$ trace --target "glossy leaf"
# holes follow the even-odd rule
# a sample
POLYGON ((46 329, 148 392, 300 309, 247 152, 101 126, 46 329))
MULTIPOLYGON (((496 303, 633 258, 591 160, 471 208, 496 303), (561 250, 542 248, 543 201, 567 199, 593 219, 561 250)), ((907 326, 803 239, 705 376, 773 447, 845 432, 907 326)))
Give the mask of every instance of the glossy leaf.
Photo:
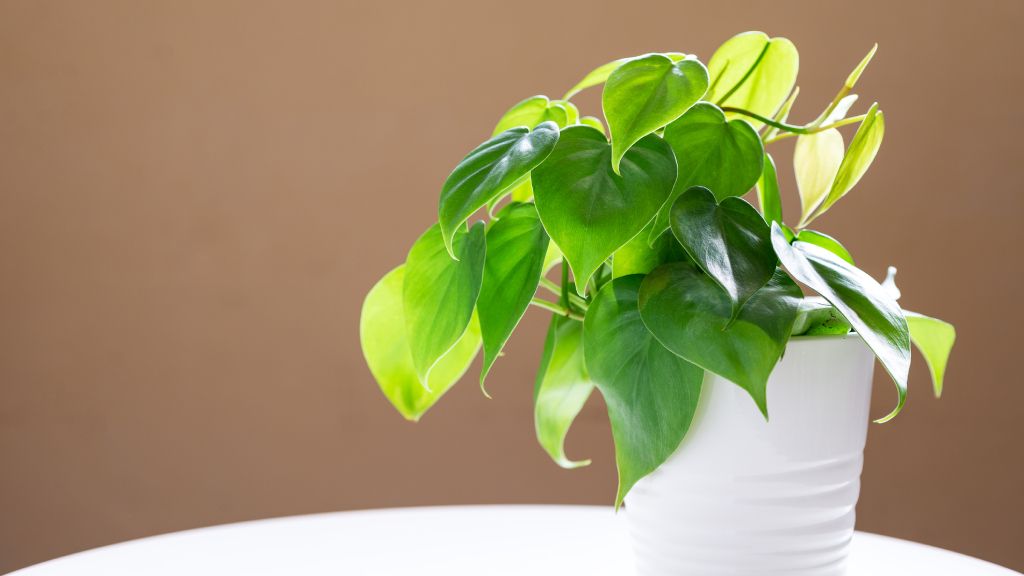
POLYGON ((661 465, 676 449, 689 429, 699 398, 703 377, 703 370, 675 355, 659 343, 644 326, 638 310, 638 294, 643 277, 638 274, 615 279, 604 287, 591 303, 584 322, 584 354, 590 376, 604 397, 611 422, 619 479, 616 501, 617 507, 635 483, 661 465))
POLYGON ((584 289, 591 276, 612 253, 631 239, 645 227, 668 197, 676 176, 675 160, 668 145, 656 136, 648 136, 636 144, 622 160, 620 175, 613 172, 610 164, 611 148, 601 132, 587 126, 573 126, 564 130, 558 144, 546 161, 533 172, 532 178, 537 209, 547 231, 567 259, 580 290, 584 289))
POLYGON ((937 398, 942 395, 944 376, 950 353, 956 338, 956 332, 954 326, 947 322, 912 312, 904 311, 905 316, 909 329, 911 339, 924 358, 931 374, 934 392, 937 398))
POLYGON ((680 261, 690 261, 689 257, 670 231, 663 233, 652 245, 647 239, 649 235, 645 229, 614 253, 612 259, 613 279, 634 274, 646 274, 664 263, 680 261))
POLYGON ((714 280, 698 268, 687 263, 670 263, 657 268, 646 277, 640 290, 639 307, 644 324, 665 347, 681 357, 738 385, 749 393, 767 419, 766 388, 768 377, 781 356, 792 330, 802 294, 799 287, 782 271, 777 271, 767 285, 753 295, 733 321, 732 305, 728 296, 714 280))
POLYGON ((875 104, 870 108, 855 135, 840 164, 827 196, 817 207, 811 219, 821 215, 845 195, 858 183, 873 161, 881 145, 884 134, 884 116, 875 104))
POLYGON ((799 240, 790 244, 779 226, 775 224, 772 231, 773 244, 777 255, 793 277, 815 290, 839 310, 878 358, 895 382, 898 394, 898 404, 893 411, 878 422, 887 421, 896 415, 905 403, 910 359, 910 340, 907 323, 899 306, 886 289, 868 275, 826 249, 799 240))
POLYGON ((534 205, 515 203, 504 208, 495 222, 491 225, 486 234, 487 255, 477 306, 483 340, 484 359, 480 377, 481 386, 503 347, 525 312, 537 288, 549 242, 548 237, 541 224, 534 205))
POLYGON ((708 84, 707 70, 698 60, 686 59, 676 62, 664 55, 652 54, 625 62, 609 76, 602 95, 602 105, 612 139, 612 168, 618 174, 621 158, 636 142, 679 117, 705 94, 708 84))
MULTIPOLYGON (((588 73, 585 77, 566 93, 563 99, 568 100, 585 89, 605 83, 609 76, 624 63, 633 58, 622 58, 602 65, 588 73)), ((680 53, 671 52, 663 54, 675 62, 684 59, 687 55, 680 53)))
POLYGON ((524 127, 512 128, 501 133, 479 146, 463 159, 447 179, 442 189, 439 210, 439 221, 445 245, 453 258, 457 257, 452 248, 451 240, 460 226, 475 212, 528 175, 531 170, 542 162, 554 148, 559 136, 558 126, 552 122, 545 122, 531 131, 524 127))
MULTIPOLYGON (((672 193, 673 200, 693 186, 703 186, 711 190, 718 199, 746 194, 755 184, 763 171, 764 148, 759 137, 752 127, 744 120, 727 120, 721 110, 712 104, 698 103, 665 129, 664 138, 671 146, 678 162, 678 177, 672 193)), ((659 236, 669 225, 670 202, 665 205, 659 213, 652 233, 659 236)))
POLYGON ((492 133, 492 137, 512 128, 521 127, 532 129, 544 122, 550 121, 556 123, 559 128, 564 127, 571 123, 568 118, 569 114, 565 106, 550 100, 547 96, 537 95, 526 99, 516 104, 505 113, 495 127, 492 133))
MULTIPOLYGON (((707 99, 721 106, 738 107, 771 118, 783 103, 794 87, 799 68, 799 57, 796 47, 786 38, 770 38, 762 32, 746 32, 733 37, 717 49, 708 64, 711 81, 707 99)), ((760 128, 761 122, 752 121, 755 128, 760 128)))
POLYGON ((441 358, 430 374, 428 386, 423 384, 414 368, 403 309, 403 287, 405 275, 405 264, 386 274, 368 293, 363 304, 360 320, 360 340, 364 356, 375 379, 386 397, 405 418, 416 421, 464 374, 475 357, 480 346, 479 324, 474 320, 454 347, 441 358))
POLYGON ((802 214, 801 227, 809 222, 815 210, 824 202, 828 195, 843 159, 844 145, 842 134, 837 129, 829 129, 817 133, 798 136, 794 153, 794 169, 799 193, 801 200, 802 214))
POLYGON ((826 234, 808 229, 804 229, 797 234, 796 239, 805 242, 819 246, 833 253, 852 265, 856 264, 855 263, 849 251, 836 239, 826 234))
POLYGON ((764 156, 762 175, 758 180, 756 187, 758 200, 764 218, 768 223, 775 222, 782 222, 782 205, 776 168, 773 157, 767 151, 764 156))
POLYGON ((677 199, 671 209, 671 228, 676 238, 689 255, 729 296, 734 315, 749 298, 769 281, 775 272, 777 259, 771 244, 770 229, 756 209, 741 198, 727 197, 719 203, 708 189, 697 186, 688 190, 677 199))
POLYGON ((472 318, 481 287, 486 250, 484 224, 480 221, 469 230, 457 230, 453 243, 453 251, 458 260, 453 260, 446 251, 439 226, 435 224, 416 241, 407 256, 403 292, 403 306, 411 356, 419 379, 426 382, 433 366, 461 338, 472 318))
POLYGON ((535 385, 534 398, 534 414, 536 434, 540 444, 555 462, 564 468, 573 468, 588 465, 590 460, 574 461, 566 457, 564 443, 570 427, 592 393, 594 386, 589 378, 585 367, 583 349, 583 325, 580 321, 553 315, 545 343, 544 352, 535 385))

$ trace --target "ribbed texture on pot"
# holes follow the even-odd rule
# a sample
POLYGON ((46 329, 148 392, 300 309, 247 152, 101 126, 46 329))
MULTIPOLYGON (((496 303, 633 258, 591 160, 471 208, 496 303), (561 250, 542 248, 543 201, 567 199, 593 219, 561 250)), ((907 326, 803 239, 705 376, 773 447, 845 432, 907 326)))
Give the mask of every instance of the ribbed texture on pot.
POLYGON ((770 379, 768 391, 770 422, 765 422, 747 394, 732 383, 709 375, 690 434, 675 455, 655 472, 637 484, 625 500, 639 576, 782 576, 827 576, 843 574, 853 532, 867 426, 873 356, 857 338, 795 339, 770 379))

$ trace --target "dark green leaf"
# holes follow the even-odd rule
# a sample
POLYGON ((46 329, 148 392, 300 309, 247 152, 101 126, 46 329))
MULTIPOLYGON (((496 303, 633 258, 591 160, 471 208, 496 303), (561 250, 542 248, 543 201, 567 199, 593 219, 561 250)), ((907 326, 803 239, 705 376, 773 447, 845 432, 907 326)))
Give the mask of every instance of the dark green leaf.
POLYGON ((545 122, 531 131, 524 127, 512 128, 501 133, 479 146, 463 159, 447 179, 442 189, 439 210, 439 221, 445 245, 452 257, 456 257, 450 241, 458 228, 475 212, 528 175, 532 169, 542 162, 554 148, 559 137, 558 126, 552 122, 545 122))
POLYGON ((663 54, 651 54, 646 56, 630 60, 618 67, 608 78, 602 97, 602 104, 612 139, 612 169, 619 174, 620 159, 636 142, 676 119, 701 98, 707 90, 708 82, 707 70, 698 60, 686 59, 676 62, 663 54))
POLYGON ((935 396, 939 397, 942 393, 944 376, 949 356, 956 338, 956 332, 953 325, 944 321, 905 310, 905 316, 908 324, 911 340, 921 353, 930 369, 935 396))
POLYGON ((837 308, 876 355, 895 382, 898 393, 898 404, 891 413, 878 422, 884 422, 897 415, 905 403, 910 359, 910 342, 907 323, 898 304, 879 283, 866 274, 824 248, 798 240, 790 244, 780 227, 775 223, 772 232, 773 246, 783 264, 794 277, 816 291, 837 308))
MULTIPOLYGON (((671 145, 678 162, 678 177, 672 193, 673 200, 693 186, 703 186, 711 190, 718 199, 743 195, 755 185, 763 170, 764 149, 759 136, 744 119, 727 121, 721 110, 712 104, 698 103, 665 129, 664 139, 671 145)), ((669 213, 672 203, 667 203, 658 214, 652 233, 659 235, 669 227, 669 213)))
POLYGON ((652 245, 647 241, 648 233, 645 229, 613 254, 612 265, 614 278, 635 274, 646 274, 663 263, 679 261, 690 261, 689 257, 670 231, 664 232, 652 245))
POLYGON ((758 199, 762 215, 767 222, 782 222, 782 206, 776 168, 773 157, 766 152, 764 158, 762 174, 756 185, 758 199))
POLYGON ((545 344, 544 353, 535 383, 534 402, 535 427, 538 441, 556 463, 565 468, 572 468, 588 465, 590 460, 573 461, 566 456, 564 446, 566 436, 572 423, 587 401, 594 387, 587 374, 584 362, 582 334, 584 326, 580 321, 553 315, 545 344))
POLYGON ((655 470, 676 450, 688 430, 698 402, 703 378, 703 370, 673 354, 654 339, 641 320, 638 310, 638 293, 643 277, 638 274, 615 279, 601 290, 590 305, 584 324, 584 353, 589 374, 604 397, 611 421, 619 478, 616 506, 620 504, 627 493, 638 480, 655 470))
POLYGON ((435 224, 416 241, 407 256, 403 292, 403 305, 411 355, 419 381, 428 381, 428 375, 438 359, 451 349, 467 329, 474 312, 482 281, 486 250, 484 224, 480 221, 469 230, 458 230, 453 241, 453 251, 458 260, 453 260, 446 251, 439 226, 435 224))
POLYGON ((735 383, 747 391, 767 418, 766 387, 768 378, 783 352, 793 327, 802 294, 798 286, 781 271, 777 271, 768 284, 755 293, 742 308, 733 322, 730 298, 715 281, 695 266, 687 263, 670 263, 657 268, 646 277, 640 291, 640 314, 646 326, 665 347, 687 360, 735 383))
POLYGON ((841 258, 853 266, 854 261, 849 251, 839 242, 834 238, 823 233, 807 229, 803 229, 798 233, 796 239, 805 242, 819 246, 828 250, 841 258))
POLYGON ((563 130, 559 143, 545 162, 534 171, 532 176, 536 205, 545 228, 568 260, 579 290, 584 290, 591 276, 608 257, 642 230, 666 200, 672 188, 676 173, 675 160, 668 145, 656 136, 648 136, 636 144, 622 160, 621 175, 614 173, 609 162, 611 149, 603 135, 595 129, 587 126, 573 126, 563 130))
POLYGON ((719 203, 712 192, 696 185, 678 197, 671 209, 671 228, 676 238, 697 265, 725 290, 732 303, 733 314, 737 313, 746 301, 770 280, 775 272, 777 259, 771 244, 770 229, 756 209, 740 197, 727 197, 719 203))
POLYGON ((387 398, 405 418, 416 421, 466 372, 480 347, 479 323, 473 321, 454 347, 439 360, 429 376, 429 385, 424 385, 417 375, 410 351, 402 300, 405 264, 386 274, 368 293, 363 305, 360 320, 360 340, 365 359, 376 381, 387 398))
POLYGON ((514 203, 503 209, 497 221, 492 224, 486 235, 487 255, 477 307, 483 340, 484 358, 480 379, 482 387, 486 376, 505 343, 519 322, 537 288, 549 242, 548 237, 541 224, 534 205, 514 203))

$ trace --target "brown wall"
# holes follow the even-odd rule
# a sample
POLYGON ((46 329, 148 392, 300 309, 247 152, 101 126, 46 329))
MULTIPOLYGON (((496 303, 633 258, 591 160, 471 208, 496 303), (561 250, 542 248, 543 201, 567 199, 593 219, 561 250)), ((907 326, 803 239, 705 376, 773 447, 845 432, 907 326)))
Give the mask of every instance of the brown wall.
MULTIPOLYGON (((739 30, 760 29, 792 38, 802 51, 800 121, 811 119, 874 40, 882 47, 859 92, 883 103, 889 128, 881 156, 859 188, 821 221, 876 276, 897 264, 906 306, 954 320, 960 335, 942 401, 930 397, 927 373, 918 357, 908 409, 892 423, 871 427, 859 528, 931 543, 1024 569, 1024 460, 1021 449, 1020 309, 1013 305, 1021 283, 1021 107, 1020 2, 634 2, 344 2, 20 1, 0 2, 0 572, 93 546, 177 529, 277 515, 413 504, 520 502, 611 503, 615 481, 608 425, 597 400, 584 412, 570 439, 571 454, 595 458, 592 468, 569 472, 551 465, 533 439, 530 392, 544 327, 541 314, 531 313, 493 374, 488 402, 469 378, 417 426, 401 421, 376 389, 358 351, 357 322, 362 296, 379 276, 402 260, 409 244, 431 221, 440 184, 459 157, 483 139, 505 107, 536 92, 557 95, 589 68, 616 57, 656 50, 691 51, 707 58, 717 44, 739 30)), ((895 401, 891 386, 878 372, 875 414, 882 415, 895 401)), ((582 99, 596 113, 596 93, 582 99)))

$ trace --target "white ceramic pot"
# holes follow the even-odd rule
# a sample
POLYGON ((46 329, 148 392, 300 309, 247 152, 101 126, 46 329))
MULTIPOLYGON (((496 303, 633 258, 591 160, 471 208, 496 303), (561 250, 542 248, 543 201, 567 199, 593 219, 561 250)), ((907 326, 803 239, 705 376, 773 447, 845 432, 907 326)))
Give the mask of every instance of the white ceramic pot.
POLYGON ((702 395, 691 429, 676 453, 655 472, 635 485, 625 503, 639 576, 834 576, 843 574, 853 532, 867 430, 874 356, 857 335, 794 338, 770 378, 767 390, 769 421, 764 420, 748 393, 729 381, 707 374, 702 395))

